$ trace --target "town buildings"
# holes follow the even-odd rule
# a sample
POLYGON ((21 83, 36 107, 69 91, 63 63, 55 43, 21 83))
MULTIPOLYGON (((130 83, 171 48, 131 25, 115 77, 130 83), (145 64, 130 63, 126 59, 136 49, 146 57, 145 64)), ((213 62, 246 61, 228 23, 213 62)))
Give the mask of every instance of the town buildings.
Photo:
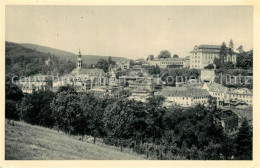
POLYGON ((82 67, 83 64, 80 51, 78 57, 76 61, 76 68, 69 74, 63 75, 65 76, 55 78, 53 82, 53 90, 56 91, 59 87, 64 86, 71 85, 69 86, 74 86, 77 92, 85 92, 90 89, 92 89, 95 87, 103 86, 107 84, 108 80, 106 75, 102 69, 92 68, 94 69, 87 69, 82 67))

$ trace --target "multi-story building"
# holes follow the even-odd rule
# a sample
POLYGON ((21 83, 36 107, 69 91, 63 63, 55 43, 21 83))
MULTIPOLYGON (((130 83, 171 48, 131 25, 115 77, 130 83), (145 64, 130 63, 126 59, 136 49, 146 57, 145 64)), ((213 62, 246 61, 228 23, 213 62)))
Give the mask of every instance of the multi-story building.
POLYGON ((216 98, 217 104, 217 106, 224 106, 225 104, 229 104, 230 100, 226 97, 226 95, 228 92, 228 88, 220 84, 216 83, 204 83, 203 87, 202 88, 202 89, 206 89, 212 97, 216 98))
POLYGON ((203 89, 187 89, 183 87, 167 87, 163 89, 162 90, 160 94, 166 98, 164 105, 167 107, 177 105, 181 106, 186 107, 192 106, 198 104, 208 105, 208 100, 209 102, 210 95, 207 90, 203 89))
MULTIPOLYGON (((190 53, 190 68, 201 69, 210 64, 213 64, 215 58, 220 58, 220 52, 221 46, 219 45, 201 45, 197 46, 197 44, 192 51, 190 53)), ((228 55, 226 56, 224 61, 227 62, 231 62, 234 64, 236 64, 236 57, 237 57, 236 53, 231 54, 233 55, 228 55)))
POLYGON ((230 88, 228 91, 228 94, 227 92, 226 97, 230 99, 231 103, 234 102, 242 101, 243 102, 247 104, 252 106, 253 104, 252 99, 253 101, 253 94, 252 90, 251 90, 247 88, 237 88, 239 89, 234 88, 230 88))
POLYGON ((188 57, 186 58, 156 58, 152 60, 148 60, 148 65, 152 66, 156 66, 157 65, 161 68, 188 68, 189 66, 190 65, 186 64, 186 61, 188 61, 188 57))

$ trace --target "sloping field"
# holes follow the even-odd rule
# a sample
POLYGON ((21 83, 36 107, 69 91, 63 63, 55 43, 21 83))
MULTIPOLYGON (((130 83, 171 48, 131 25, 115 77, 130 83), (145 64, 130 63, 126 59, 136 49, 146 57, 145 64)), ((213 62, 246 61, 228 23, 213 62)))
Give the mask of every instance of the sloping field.
POLYGON ((80 141, 60 132, 46 128, 35 126, 20 122, 14 122, 14 126, 5 122, 5 159, 8 160, 103 160, 107 160, 111 159, 118 160, 139 160, 144 158, 139 155, 131 154, 122 152, 112 149, 108 146, 102 146, 80 141))

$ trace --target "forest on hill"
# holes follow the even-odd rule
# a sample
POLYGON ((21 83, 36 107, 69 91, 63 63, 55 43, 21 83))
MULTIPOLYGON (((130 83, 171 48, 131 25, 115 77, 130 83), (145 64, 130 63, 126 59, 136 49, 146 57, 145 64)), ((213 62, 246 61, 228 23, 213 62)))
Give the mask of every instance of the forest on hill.
POLYGON ((71 61, 67 60, 60 59, 55 55, 49 53, 45 53, 37 51, 38 50, 26 48, 18 44, 9 42, 6 42, 5 53, 5 63, 6 77, 10 77, 15 75, 20 76, 28 76, 38 74, 43 74, 58 73, 63 74, 68 73, 75 68, 75 63, 71 61), (44 62, 50 58, 52 60, 50 65, 46 65, 44 62))
MULTIPOLYGON (((65 51, 49 47, 33 44, 25 43, 21 43, 20 45, 27 48, 32 49, 34 49, 41 52, 45 53, 49 53, 57 56, 58 58, 68 60, 68 59, 73 62, 75 62, 75 58, 76 58, 78 53, 75 54, 75 53, 65 51)), ((108 59, 109 56, 91 55, 84 55, 84 53, 82 53, 82 59, 84 63, 85 64, 87 65, 96 64, 97 61, 101 59, 108 59)), ((110 56, 113 60, 120 61, 124 61, 129 59, 121 57, 110 56)))
MULTIPOLYGON (((41 46, 29 44, 25 45, 25 44, 19 45, 21 44, 10 42, 6 42, 5 51, 6 72, 6 76, 9 77, 16 75, 19 76, 28 76, 38 74, 55 74, 59 73, 59 75, 67 74, 71 72, 75 68, 75 64, 76 56, 75 54, 59 50, 41 46), (47 65, 44 62, 50 58, 51 60, 51 64, 47 65), (35 48, 34 46, 39 46, 35 48)), ((98 61, 103 60, 112 59, 116 61, 119 60, 128 60, 125 58, 117 57, 95 56, 82 56, 83 62, 83 68, 89 68, 98 63, 98 61)))

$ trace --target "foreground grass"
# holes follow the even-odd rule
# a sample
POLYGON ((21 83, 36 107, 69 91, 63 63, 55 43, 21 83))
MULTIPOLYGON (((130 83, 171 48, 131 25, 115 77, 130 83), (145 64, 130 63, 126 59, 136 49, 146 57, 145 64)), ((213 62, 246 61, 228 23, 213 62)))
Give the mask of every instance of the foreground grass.
POLYGON ((111 149, 111 147, 102 145, 102 146, 80 141, 60 132, 46 128, 31 125, 21 122, 14 122, 14 126, 6 123, 5 121, 5 159, 8 160, 103 160, 101 159, 107 160, 111 159, 120 160, 139 160, 144 158, 139 155, 132 154, 120 152, 121 151, 111 149))

